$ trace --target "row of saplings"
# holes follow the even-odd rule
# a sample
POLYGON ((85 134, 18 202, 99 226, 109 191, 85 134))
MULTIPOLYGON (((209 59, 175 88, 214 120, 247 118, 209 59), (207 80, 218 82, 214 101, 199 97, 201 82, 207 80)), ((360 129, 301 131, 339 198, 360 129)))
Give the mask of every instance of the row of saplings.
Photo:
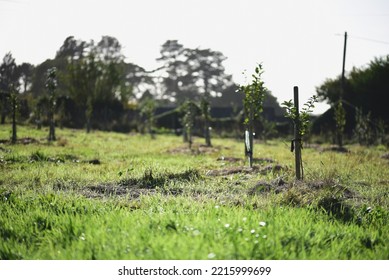
MULTIPOLYGON (((251 75, 251 82, 245 85, 239 86, 239 91, 244 94, 243 102, 244 106, 245 144, 245 151, 250 167, 253 165, 253 154, 254 122, 259 118, 262 111, 265 94, 267 90, 261 77, 263 70, 260 63, 255 69, 255 73, 251 75)), ((292 141, 292 151, 295 151, 296 161, 296 179, 302 179, 301 142, 309 124, 309 114, 314 105, 317 100, 315 96, 311 97, 302 110, 298 110, 298 90, 295 86, 295 99, 293 103, 292 100, 283 103, 287 112, 287 116, 293 121, 295 129, 294 138, 292 141)), ((201 115, 203 124, 205 142, 206 146, 211 147, 210 120, 211 120, 210 111, 210 103, 205 96, 198 105, 195 101, 187 101, 180 107, 176 109, 184 113, 182 118, 184 139, 189 145, 190 150, 192 148, 193 140, 193 131, 197 115, 201 115)), ((46 86, 49 93, 49 130, 48 141, 56 141, 54 116, 55 104, 55 91, 57 87, 56 68, 52 68, 47 71, 46 86)), ((12 133, 11 142, 16 144, 17 138, 16 118, 17 104, 17 94, 11 94, 12 114, 12 133)), ((144 114, 146 118, 146 125, 147 129, 152 135, 152 129, 155 119, 152 107, 145 106, 144 114)))
MULTIPOLYGON (((254 122, 259 119, 263 109, 263 103, 267 90, 261 77, 263 73, 262 65, 260 64, 255 68, 255 72, 251 76, 251 82, 245 85, 239 85, 239 91, 244 94, 243 104, 244 106, 244 117, 245 135, 244 139, 245 149, 245 156, 247 157, 250 168, 253 168, 254 132, 254 122)), ((294 138, 291 142, 291 151, 295 153, 296 179, 303 179, 303 171, 301 154, 302 138, 307 132, 310 120, 309 115, 314 107, 314 103, 317 102, 317 97, 313 96, 305 103, 303 108, 299 111, 298 98, 298 88, 294 86, 294 102, 288 100, 282 104, 286 110, 286 116, 294 122, 294 138)), ((207 146, 211 146, 210 130, 209 126, 210 116, 210 109, 209 104, 204 98, 199 105, 192 101, 187 101, 183 106, 185 113, 183 117, 184 133, 184 137, 188 143, 190 150, 192 145, 192 134, 196 116, 201 113, 204 125, 204 135, 207 146)))

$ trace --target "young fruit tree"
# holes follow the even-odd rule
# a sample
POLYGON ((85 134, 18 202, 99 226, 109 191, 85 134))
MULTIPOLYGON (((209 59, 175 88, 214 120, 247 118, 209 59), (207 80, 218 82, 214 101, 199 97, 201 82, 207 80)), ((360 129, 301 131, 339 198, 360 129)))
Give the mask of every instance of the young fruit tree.
POLYGON ((156 101, 151 97, 146 97, 140 104, 140 115, 144 121, 144 125, 146 130, 149 134, 152 139, 155 139, 154 129, 155 125, 155 117, 154 115, 156 107, 156 101))
POLYGON ((192 139, 193 129, 195 122, 196 117, 199 113, 200 110, 196 103, 188 100, 183 104, 182 108, 185 113, 182 120, 184 127, 184 132, 187 136, 189 147, 190 150, 192 147, 193 140, 192 139))
POLYGON ((294 88, 294 102, 291 100, 281 103, 286 110, 286 117, 292 120, 294 124, 294 138, 291 142, 291 152, 295 152, 295 161, 296 175, 296 179, 301 180, 303 179, 303 168, 301 152, 302 144, 302 139, 304 135, 306 135, 309 128, 310 122, 310 115, 309 115, 314 107, 314 103, 317 102, 317 98, 315 95, 309 98, 309 99, 304 105, 300 112, 299 108, 298 88, 296 85, 294 88))
POLYGON ((49 123, 50 127, 49 128, 49 132, 48 141, 54 141, 56 140, 55 133, 55 125, 54 116, 55 108, 56 104, 55 91, 57 87, 56 70, 55 66, 52 68, 48 69, 47 73, 46 86, 47 90, 48 88, 49 96, 49 123))
POLYGON ((254 126, 254 121, 260 117, 260 114, 263 110, 263 103, 266 91, 267 91, 261 78, 262 73, 263 74, 262 66, 260 63, 255 69, 255 73, 251 75, 252 79, 250 84, 244 85, 239 85, 239 91, 244 94, 244 100, 243 100, 245 119, 244 117, 245 133, 245 155, 248 157, 249 165, 251 168, 253 164, 253 148, 254 126))
POLYGON ((212 146, 211 141, 211 136, 210 131, 211 129, 210 124, 211 116, 210 112, 211 106, 210 108, 210 103, 207 99, 203 98, 202 99, 200 105, 201 112, 204 123, 204 135, 207 148, 212 146))

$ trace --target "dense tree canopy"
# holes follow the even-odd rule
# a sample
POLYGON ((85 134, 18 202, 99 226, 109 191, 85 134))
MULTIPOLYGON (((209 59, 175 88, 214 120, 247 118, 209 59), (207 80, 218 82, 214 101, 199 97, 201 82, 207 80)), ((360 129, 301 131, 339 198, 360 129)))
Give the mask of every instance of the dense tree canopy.
POLYGON ((12 92, 16 90, 19 86, 19 74, 17 70, 17 66, 11 52, 8 52, 4 57, 1 65, 0 66, 0 82, 1 104, 1 124, 4 124, 6 115, 9 110, 8 101, 10 97, 12 92))
POLYGON ((228 87, 233 84, 231 75, 226 75, 223 62, 226 58, 221 52, 205 49, 195 48, 197 49, 186 48, 175 40, 168 40, 161 46, 161 57, 157 59, 162 65, 161 69, 162 71, 163 98, 175 103, 182 104, 187 99, 200 101, 202 98, 221 97, 228 87))
MULTIPOLYGON (((345 83, 345 89, 342 97, 346 112, 346 129, 349 133, 355 128, 355 120, 356 110, 359 109, 362 114, 370 114, 372 119, 376 121, 381 120, 387 122, 389 121, 389 111, 387 107, 389 103, 389 56, 376 58, 370 62, 367 66, 359 68, 353 68, 351 72, 347 75, 345 83)), ((327 79, 321 86, 317 87, 317 93, 320 98, 328 102, 333 107, 338 101, 341 95, 341 77, 334 79, 327 79)), ((332 115, 333 117, 333 109, 332 109, 319 119, 315 129, 319 129, 318 126, 330 126, 332 115)))

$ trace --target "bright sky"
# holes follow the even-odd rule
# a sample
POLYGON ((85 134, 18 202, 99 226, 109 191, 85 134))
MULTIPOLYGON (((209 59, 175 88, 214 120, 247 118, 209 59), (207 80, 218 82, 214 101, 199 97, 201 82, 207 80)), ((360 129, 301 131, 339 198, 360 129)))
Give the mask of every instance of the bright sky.
MULTIPOLYGON (((149 70, 158 66, 156 59, 159 55, 160 46, 167 40, 177 39, 186 47, 210 48, 216 51, 220 51, 229 58, 225 61, 226 72, 233 75, 234 80, 239 83, 244 82, 243 70, 253 71, 256 64, 262 62, 265 71, 263 78, 267 87, 278 98, 279 102, 293 98, 293 86, 299 86, 301 104, 315 93, 315 87, 320 85, 326 78, 334 78, 342 73, 343 35, 346 30, 349 36, 347 44, 346 71, 365 65, 375 57, 389 55, 389 0, 383 0, 220 0, 0 0, 0 29, 1 35, 0 54, 1 58, 10 50, 18 63, 29 62, 36 65, 48 58, 53 58, 65 39, 71 35, 86 41, 93 39, 97 42, 104 34, 116 37, 123 46, 123 52, 129 62, 135 63, 149 70)), ((322 113, 328 106, 324 104, 318 104, 315 113, 322 113)))

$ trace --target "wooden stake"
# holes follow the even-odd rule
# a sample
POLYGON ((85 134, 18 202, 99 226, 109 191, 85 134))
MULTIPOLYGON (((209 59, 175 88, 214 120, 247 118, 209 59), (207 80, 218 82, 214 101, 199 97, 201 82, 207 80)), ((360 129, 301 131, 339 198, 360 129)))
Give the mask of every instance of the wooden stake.
POLYGON ((249 165, 251 169, 253 166, 253 146, 254 144, 253 137, 254 123, 253 125, 254 119, 253 106, 251 103, 251 107, 249 117, 249 129, 248 127, 249 135, 249 149, 248 153, 249 165))
POLYGON ((295 163, 296 175, 296 179, 301 180, 301 142, 300 127, 299 106, 299 99, 298 88, 296 85, 294 88, 294 104, 296 112, 296 118, 294 124, 294 136, 295 156, 295 163))
POLYGON ((345 32, 344 37, 344 41, 343 58, 342 69, 341 86, 342 86, 341 97, 341 99, 344 94, 345 88, 345 64, 346 56, 347 38, 347 32, 345 32))
MULTIPOLYGON (((344 36, 344 40, 343 59, 342 67, 341 86, 341 93, 338 102, 342 104, 342 99, 345 94, 345 66, 346 56, 347 38, 347 32, 345 32, 344 36)), ((337 134, 338 146, 341 147, 343 146, 343 136, 341 132, 338 128, 337 130, 337 134)), ((335 108, 335 113, 336 111, 339 108, 335 108)), ((338 106, 342 106, 340 105, 338 104, 338 106)))

